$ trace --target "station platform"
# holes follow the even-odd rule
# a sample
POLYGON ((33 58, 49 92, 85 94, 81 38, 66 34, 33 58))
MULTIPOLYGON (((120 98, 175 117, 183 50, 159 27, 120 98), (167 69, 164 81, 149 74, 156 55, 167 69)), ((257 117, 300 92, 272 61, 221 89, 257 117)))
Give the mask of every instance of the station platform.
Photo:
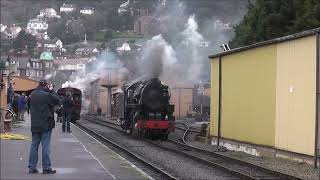
POLYGON ((39 174, 28 174, 28 163, 31 140, 30 124, 30 116, 26 116, 26 120, 20 123, 13 125, 12 129, 12 133, 21 135, 27 137, 23 140, 5 139, 1 139, 1 180, 18 180, 28 179, 37 180, 44 179, 42 180, 58 179, 63 180, 68 179, 72 180, 93 179, 97 180, 118 179, 150 179, 150 177, 142 171, 107 147, 103 145, 82 130, 73 125, 71 127, 72 133, 62 133, 61 128, 61 123, 56 123, 56 126, 53 130, 51 141, 51 161, 53 169, 57 170, 57 174, 42 174, 41 153, 41 143, 38 152, 39 157, 37 169, 39 170, 39 174))

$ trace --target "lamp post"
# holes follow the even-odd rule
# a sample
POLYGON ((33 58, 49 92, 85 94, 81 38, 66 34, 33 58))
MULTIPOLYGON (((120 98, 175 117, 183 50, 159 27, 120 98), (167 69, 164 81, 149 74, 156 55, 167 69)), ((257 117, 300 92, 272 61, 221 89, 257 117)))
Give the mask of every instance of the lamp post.
POLYGON ((202 81, 200 81, 199 86, 199 88, 197 90, 198 95, 200 95, 200 115, 202 121, 203 107, 203 101, 204 91, 204 87, 202 81))

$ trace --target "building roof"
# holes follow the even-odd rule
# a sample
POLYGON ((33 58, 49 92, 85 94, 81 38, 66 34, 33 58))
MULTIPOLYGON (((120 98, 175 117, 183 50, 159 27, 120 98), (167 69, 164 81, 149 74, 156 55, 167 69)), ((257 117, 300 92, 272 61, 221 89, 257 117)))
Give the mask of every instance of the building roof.
POLYGON ((55 39, 42 39, 37 41, 41 44, 54 44, 58 41, 60 40, 57 38, 53 38, 55 39))
POLYGON ((290 35, 278 38, 273 39, 271 40, 265 41, 250 45, 233 49, 228 51, 221 52, 213 55, 210 55, 209 58, 214 58, 223 56, 239 52, 246 50, 264 46, 282 42, 296 39, 313 35, 320 33, 320 28, 317 28, 313 29, 290 35))
POLYGON ((86 64, 88 62, 89 58, 79 58, 75 59, 58 59, 54 60, 54 63, 58 65, 73 65, 82 64, 86 64))
MULTIPOLYGON (((19 62, 19 68, 26 68, 27 64, 26 66, 27 62, 29 62, 29 57, 9 57, 10 62, 13 62, 14 61, 15 63, 19 62)), ((1 57, 1 62, 6 62, 8 58, 8 56, 1 56, 0 59, 1 57)))
POLYGON ((139 17, 138 20, 146 22, 145 21, 151 22, 150 21, 156 20, 157 19, 153 16, 147 15, 146 15, 139 17))
POLYGON ((55 9, 51 8, 44 8, 46 9, 41 9, 40 12, 45 13, 49 11, 53 11, 56 12, 55 9))
POLYGON ((47 23, 46 20, 37 18, 33 19, 31 19, 30 18, 29 23, 47 23))
POLYGON ((94 11, 94 8, 92 7, 84 7, 80 10, 90 10, 94 11))
POLYGON ((63 3, 64 4, 60 7, 67 8, 74 8, 74 5, 73 4, 69 4, 63 3))
POLYGON ((75 52, 76 53, 92 53, 97 52, 95 51, 99 49, 96 47, 79 47, 81 48, 77 48, 75 52))
POLYGON ((54 59, 51 52, 46 52, 46 51, 42 53, 41 52, 40 59, 40 60, 44 60, 51 61, 54 59))

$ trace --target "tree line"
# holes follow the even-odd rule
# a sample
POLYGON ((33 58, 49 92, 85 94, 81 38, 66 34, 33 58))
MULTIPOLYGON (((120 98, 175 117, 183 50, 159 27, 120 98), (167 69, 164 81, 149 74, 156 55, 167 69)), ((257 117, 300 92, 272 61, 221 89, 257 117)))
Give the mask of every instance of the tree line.
POLYGON ((234 48, 251 44, 287 35, 299 32, 306 30, 315 28, 320 27, 320 0, 257 0, 254 2, 249 2, 248 11, 241 22, 241 23, 234 27, 235 34, 234 38, 230 42, 230 46, 234 48))

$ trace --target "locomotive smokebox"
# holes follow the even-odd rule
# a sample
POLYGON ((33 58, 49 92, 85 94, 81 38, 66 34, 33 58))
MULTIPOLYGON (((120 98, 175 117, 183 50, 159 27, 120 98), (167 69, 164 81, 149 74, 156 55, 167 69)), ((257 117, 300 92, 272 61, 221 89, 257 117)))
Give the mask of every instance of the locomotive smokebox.
POLYGON ((156 78, 152 79, 151 79, 147 85, 142 89, 141 96, 142 104, 146 105, 145 106, 145 108, 147 108, 152 111, 164 111, 169 99, 168 88, 167 86, 162 85, 160 80, 156 78))

